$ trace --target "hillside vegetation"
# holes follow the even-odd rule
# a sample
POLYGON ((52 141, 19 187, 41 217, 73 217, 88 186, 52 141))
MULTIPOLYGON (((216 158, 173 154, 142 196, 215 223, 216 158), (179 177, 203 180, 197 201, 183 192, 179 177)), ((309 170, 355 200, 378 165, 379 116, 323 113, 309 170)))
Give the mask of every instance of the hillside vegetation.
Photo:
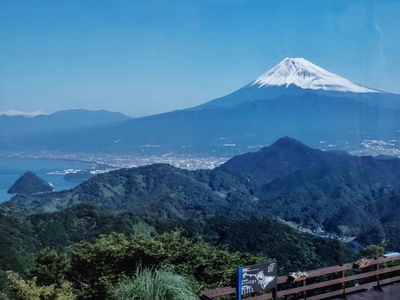
MULTIPOLYGON (((159 268, 165 263, 177 266, 174 271, 196 284, 212 287, 217 285, 216 278, 191 270, 183 262, 194 254, 187 250, 180 252, 167 243, 179 240, 181 244, 197 243, 211 253, 222 251, 231 265, 277 259, 281 275, 301 269, 311 269, 353 261, 357 254, 349 245, 336 239, 323 238, 287 225, 282 219, 309 229, 322 229, 336 236, 353 236, 360 245, 378 244, 386 239, 388 250, 399 250, 400 219, 399 206, 400 160, 395 158, 356 157, 341 153, 331 153, 312 149, 291 138, 286 137, 259 151, 234 157, 214 170, 187 171, 164 164, 158 164, 129 169, 122 169, 94 176, 75 188, 67 191, 38 194, 17 193, 11 200, 0 205, 1 247, 0 278, 2 286, 7 286, 6 271, 11 270, 20 274, 8 275, 16 284, 25 278, 29 278, 41 270, 36 252, 52 248, 53 258, 68 253, 63 276, 79 299, 99 299, 98 295, 110 290, 110 283, 123 282, 126 278, 119 275, 133 276, 141 261, 144 267, 159 268), (117 254, 104 254, 127 245, 153 243, 159 245, 162 238, 164 253, 153 252, 148 259, 143 251, 132 257, 121 249, 117 254), (100 268, 87 275, 92 263, 100 258, 88 257, 97 253, 115 258, 106 263, 101 259, 100 268), (73 255, 84 255, 76 262, 73 255), (130 267, 129 271, 120 269, 126 267, 128 262, 130 267), (81 287, 85 284, 90 287, 86 290, 81 287), (178 255, 173 262, 172 255, 178 255)), ((203 269, 209 262, 215 272, 227 272, 226 280, 232 280, 232 275, 217 258, 219 254, 202 258, 203 269)), ((145 251, 153 251, 151 247, 147 245, 145 251)), ((43 284, 39 275, 37 284, 43 284)), ((49 281, 45 284, 57 284, 49 281)))
POLYGON ((77 294, 83 293, 85 299, 99 299, 99 293, 103 295, 110 288, 109 284, 124 279, 121 274, 132 277, 137 264, 148 267, 158 267, 165 264, 171 264, 175 266, 174 272, 186 276, 196 283, 196 289, 202 285, 209 288, 217 287, 222 279, 226 285, 231 284, 237 265, 246 265, 276 259, 279 263, 280 273, 285 274, 298 269, 308 269, 327 266, 355 259, 356 253, 348 245, 336 240, 318 238, 311 235, 303 235, 298 231, 276 220, 258 219, 237 221, 224 217, 215 217, 191 220, 161 218, 153 215, 127 212, 113 213, 96 204, 84 203, 53 213, 31 214, 23 219, 7 216, 5 212, 1 213, 3 226, 10 226, 16 222, 22 223, 17 227, 13 226, 12 240, 6 231, 2 237, 1 260, 2 277, 0 282, 5 290, 8 284, 4 272, 10 269, 21 274, 23 279, 34 275, 38 277, 38 284, 55 284, 57 276, 71 282, 77 294), (41 264, 54 264, 64 252, 68 254, 65 269, 62 275, 41 274, 42 269, 55 271, 62 267, 42 267, 41 264), (37 253, 46 254, 52 248, 51 258, 38 260, 37 253), (196 245, 197 250, 183 248, 187 245, 196 245), (198 261, 198 270, 194 272, 194 261, 198 261), (200 269, 207 273, 200 275, 200 269), (47 280, 40 277, 46 275, 47 280), (95 284, 100 280, 103 284, 95 284))
POLYGON ((236 156, 218 168, 211 170, 188 171, 163 164, 158 164, 129 169, 123 169, 95 176, 72 190, 36 195, 18 194, 8 202, 2 205, 3 209, 23 208, 35 213, 56 212, 80 203, 94 202, 111 211, 124 212, 148 213, 159 217, 178 219, 193 219, 223 216, 235 219, 245 219, 278 217, 312 229, 321 228, 334 234, 356 236, 359 243, 364 244, 378 243, 386 237, 390 240, 390 247, 399 248, 398 240, 390 238, 399 234, 400 208, 398 204, 400 199, 400 159, 393 158, 358 157, 326 152, 310 148, 293 139, 286 137, 257 152, 236 156))

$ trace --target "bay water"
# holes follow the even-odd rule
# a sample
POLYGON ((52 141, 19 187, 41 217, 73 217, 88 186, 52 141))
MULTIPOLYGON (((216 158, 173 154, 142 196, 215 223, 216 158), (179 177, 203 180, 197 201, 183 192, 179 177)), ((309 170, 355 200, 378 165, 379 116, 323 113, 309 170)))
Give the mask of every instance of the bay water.
POLYGON ((0 157, 0 203, 11 199, 13 195, 7 193, 8 189, 12 186, 17 179, 22 176, 25 172, 30 171, 42 179, 52 184, 55 191, 65 190, 73 188, 83 182, 79 180, 65 180, 63 174, 68 170, 79 170, 92 169, 95 164, 94 163, 71 160, 48 159, 40 158, 14 157, 0 157))

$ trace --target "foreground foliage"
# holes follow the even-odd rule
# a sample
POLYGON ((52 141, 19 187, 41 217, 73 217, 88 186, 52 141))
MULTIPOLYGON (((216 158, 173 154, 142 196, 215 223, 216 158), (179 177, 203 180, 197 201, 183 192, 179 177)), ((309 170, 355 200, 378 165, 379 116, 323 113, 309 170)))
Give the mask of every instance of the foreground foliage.
POLYGON ((198 298, 192 289, 188 281, 185 277, 173 273, 172 268, 168 268, 164 266, 157 269, 155 268, 143 268, 138 265, 134 277, 122 281, 109 293, 112 298, 116 300, 198 300, 198 298))
POLYGON ((214 287, 218 283, 228 284, 233 279, 238 265, 245 264, 251 264, 263 261, 266 258, 238 252, 231 253, 224 249, 211 246, 205 243, 198 237, 189 239, 182 237, 181 232, 175 231, 170 233, 166 233, 152 237, 141 235, 135 235, 128 239, 123 234, 113 234, 101 237, 93 244, 83 241, 70 247, 69 253, 71 257, 71 274, 80 284, 80 289, 93 298, 99 299, 117 282, 121 279, 121 274, 132 277, 138 265, 151 268, 163 265, 174 266, 174 272, 187 278, 197 284, 197 288, 201 286, 214 287))
MULTIPOLYGON (((150 214, 142 214, 127 212, 113 213, 96 204, 90 203, 85 203, 54 213, 33 214, 26 217, 11 217, 0 211, 0 235, 1 239, 0 256, 0 269, 16 271, 25 277, 35 265, 34 254, 46 248, 54 249, 59 253, 66 253, 69 246, 84 240, 93 244, 100 235, 108 235, 114 232, 122 233, 127 236, 144 234, 152 237, 165 232, 170 232, 178 228, 182 230, 182 236, 193 238, 200 234, 204 241, 214 246, 225 245, 230 252, 247 252, 253 254, 262 253, 263 256, 276 259, 283 271, 290 272, 299 269, 311 269, 333 265, 354 260, 355 253, 347 244, 331 239, 325 239, 310 235, 306 235, 282 222, 272 219, 261 219, 255 218, 250 221, 245 219, 238 220, 220 216, 203 219, 193 219, 189 220, 160 218, 150 214)), ((4 280, 6 276, 0 271, 0 289, 6 285, 4 280)), ((46 256, 40 259, 47 260, 46 256)))
MULTIPOLYGON (((0 290, 7 292, 7 270, 14 270, 32 287, 59 287, 64 282, 70 282, 79 299, 100 299, 123 279, 134 278, 138 264, 155 271, 161 265, 174 266, 173 273, 186 278, 195 285, 210 289, 218 283, 228 284, 237 265, 251 263, 271 257, 277 260, 281 272, 286 273, 300 269, 313 269, 353 261, 356 255, 349 245, 330 238, 320 238, 303 230, 313 228, 348 237, 357 237, 355 245, 367 246, 386 239, 388 251, 399 251, 400 217, 398 204, 400 197, 400 160, 390 158, 354 157, 315 150, 289 138, 284 138, 256 153, 237 156, 221 166, 212 170, 189 171, 162 164, 119 170, 95 176, 70 191, 29 195, 21 193, 8 202, 0 204, 0 290)), ((383 249, 367 247, 365 251, 379 253, 383 249)))
POLYGON ((165 281, 167 277, 175 281, 177 290, 172 294, 164 294, 168 291, 154 291, 166 297, 161 299, 184 299, 176 296, 180 290, 185 291, 185 295, 192 294, 199 288, 213 288, 219 285, 229 285, 234 278, 237 266, 257 263, 265 261, 265 257, 238 252, 230 253, 224 248, 214 247, 204 242, 200 237, 190 238, 184 238, 179 230, 150 237, 145 235, 134 235, 130 238, 126 238, 123 234, 114 233, 102 236, 93 243, 82 241, 71 246, 66 254, 60 253, 53 250, 43 250, 38 253, 36 259, 37 266, 33 273, 34 277, 26 281, 22 280, 15 272, 9 272, 9 278, 13 284, 12 294, 15 299, 33 300, 40 299, 58 300, 81 299, 105 299, 108 294, 116 295, 126 289, 139 286, 145 293, 149 289, 148 284, 154 285, 156 281, 165 281))
POLYGON ((19 300, 74 300, 78 297, 74 293, 71 282, 65 281, 58 283, 60 284, 42 285, 38 285, 36 276, 30 280, 25 280, 21 279, 20 275, 14 272, 10 271, 6 273, 8 273, 8 279, 10 280, 12 289, 12 299, 19 300))

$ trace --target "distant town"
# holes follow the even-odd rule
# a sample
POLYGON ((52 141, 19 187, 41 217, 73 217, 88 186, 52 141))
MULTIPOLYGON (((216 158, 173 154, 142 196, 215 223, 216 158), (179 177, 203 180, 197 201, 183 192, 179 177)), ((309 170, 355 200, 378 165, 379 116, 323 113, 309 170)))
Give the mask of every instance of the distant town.
POLYGON ((188 156, 172 154, 146 156, 128 155, 118 154, 114 155, 108 154, 87 154, 83 153, 75 154, 70 154, 47 152, 41 152, 39 153, 25 154, 17 153, 0 154, 0 156, 27 158, 35 158, 61 160, 69 160, 93 163, 92 169, 88 170, 80 170, 72 169, 58 170, 51 173, 61 175, 85 173, 93 175, 103 173, 122 168, 131 168, 160 163, 165 163, 180 168, 189 170, 206 169, 212 169, 226 162, 229 158, 223 157, 206 157, 188 156))

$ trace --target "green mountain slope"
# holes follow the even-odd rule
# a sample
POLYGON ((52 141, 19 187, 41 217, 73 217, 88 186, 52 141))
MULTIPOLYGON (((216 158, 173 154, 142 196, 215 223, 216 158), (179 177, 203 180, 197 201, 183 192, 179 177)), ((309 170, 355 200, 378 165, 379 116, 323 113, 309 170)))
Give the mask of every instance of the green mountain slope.
POLYGON ((266 257, 274 258, 280 260, 280 267, 288 272, 298 268, 311 268, 327 266, 346 261, 351 261, 356 254, 348 245, 336 240, 320 238, 310 235, 305 235, 291 227, 279 221, 270 219, 235 220, 222 216, 199 219, 186 220, 180 219, 168 219, 147 214, 122 212, 118 213, 113 213, 96 204, 86 203, 73 206, 59 212, 35 214, 22 218, 11 217, 3 212, 0 213, 0 226, 4 229, 1 244, 2 255, 0 259, 0 269, 5 270, 11 269, 20 272, 24 272, 33 267, 33 254, 41 249, 49 248, 64 252, 68 246, 75 244, 82 240, 93 242, 102 234, 110 234, 114 232, 122 233, 128 236, 135 234, 154 235, 172 231, 178 229, 182 230, 183 235, 190 238, 201 235, 206 242, 216 246, 224 245, 232 252, 238 251, 256 254, 261 254, 266 257))
POLYGON ((79 203, 90 202, 98 203, 107 209, 117 211, 147 212, 160 216, 175 218, 192 218, 205 217, 223 214, 223 215, 238 216, 249 215, 248 206, 254 206, 256 200, 249 192, 250 183, 242 176, 220 171, 189 171, 173 167, 166 164, 157 164, 136 168, 119 170, 95 176, 72 190, 42 195, 17 195, 10 201, 2 205, 6 207, 12 205, 27 208, 35 212, 51 212, 58 211, 79 203), (240 195, 240 203, 238 199, 240 195))
POLYGON ((6 211, 20 207, 27 209, 34 213, 56 212, 80 203, 94 202, 111 211, 124 212, 147 213, 159 217, 174 219, 197 219, 222 216, 240 220, 269 217, 278 217, 312 228, 322 228, 330 232, 345 235, 357 236, 360 244, 379 243, 383 238, 392 237, 389 245, 394 248, 400 246, 398 238, 393 239, 400 231, 400 218, 398 201, 400 197, 400 159, 357 157, 320 151, 310 148, 286 136, 269 147, 264 148, 257 152, 234 157, 223 165, 213 170, 187 171, 164 164, 158 164, 136 168, 119 170, 94 176, 79 186, 68 191, 50 193, 41 195, 17 195, 7 202, 1 205, 6 211))

